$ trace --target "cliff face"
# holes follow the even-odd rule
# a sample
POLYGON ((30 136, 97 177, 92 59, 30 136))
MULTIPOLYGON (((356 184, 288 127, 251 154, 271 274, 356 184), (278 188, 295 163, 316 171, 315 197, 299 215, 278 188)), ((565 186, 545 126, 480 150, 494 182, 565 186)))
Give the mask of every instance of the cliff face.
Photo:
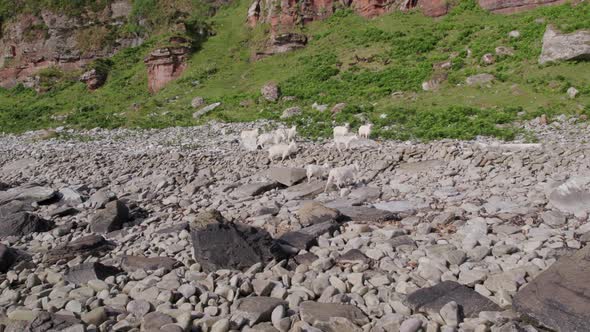
POLYGON ((131 0, 119 0, 112 3, 99 12, 86 12, 76 17, 71 17, 63 13, 41 10, 39 15, 21 14, 6 22, 2 28, 0 43, 0 86, 7 88, 12 87, 19 83, 27 83, 33 75, 42 69, 54 66, 67 70, 79 69, 94 59, 110 56, 120 49, 131 46, 137 46, 143 42, 142 38, 121 36, 113 32, 114 28, 124 24, 131 12, 131 0))
POLYGON ((448 10, 448 5, 446 0, 300 0, 255 0, 249 8, 248 17, 248 24, 253 27, 260 22, 269 23, 273 33, 279 33, 287 31, 291 29, 296 25, 324 19, 332 15, 337 7, 344 7, 351 8, 361 16, 369 18, 381 15, 394 10, 400 10, 404 11, 416 8, 420 8, 425 15, 433 17, 441 16, 446 14, 448 10))

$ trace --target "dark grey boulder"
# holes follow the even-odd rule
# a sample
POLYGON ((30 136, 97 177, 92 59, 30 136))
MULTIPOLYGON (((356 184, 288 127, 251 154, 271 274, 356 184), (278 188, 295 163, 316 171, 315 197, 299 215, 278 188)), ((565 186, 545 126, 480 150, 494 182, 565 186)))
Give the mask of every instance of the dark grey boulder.
POLYGON ((381 222, 386 221, 395 220, 399 219, 399 215, 395 213, 387 211, 369 207, 363 206, 350 206, 346 207, 337 207, 338 211, 343 215, 345 219, 350 221, 367 222, 381 222))
POLYGON ((518 291, 513 301, 513 306, 518 312, 535 320, 540 324, 557 331, 588 331, 588 322, 590 322, 590 301, 588 295, 590 291, 590 284, 587 279, 590 274, 590 246, 587 246, 571 255, 562 256, 550 268, 543 272, 527 285, 518 291))
POLYGON ((246 269, 255 264, 261 262, 265 263, 282 254, 279 247, 266 231, 243 225, 227 222, 218 211, 205 211, 198 214, 194 221, 190 223, 191 237, 194 257, 196 261, 200 263, 204 271, 215 271, 221 269, 230 269, 241 270, 246 269))
POLYGON ((54 249, 48 252, 45 257, 45 261, 49 263, 54 263, 60 260, 68 261, 79 257, 83 259, 90 256, 100 257, 107 252, 114 249, 115 245, 107 240, 102 236, 100 235, 91 234, 70 242, 63 246, 54 249))
POLYGON ((277 241, 277 243, 286 255, 295 255, 301 250, 307 250, 317 243, 317 238, 325 233, 332 232, 338 228, 339 226, 338 222, 331 220, 306 227, 299 230, 288 232, 282 235, 277 241))
POLYGON ((90 224, 92 232, 105 234, 116 230, 120 230, 125 222, 127 222, 129 218, 129 209, 124 203, 118 200, 116 200, 106 204, 105 208, 96 212, 92 219, 90 224))
POLYGON ((47 201, 55 197, 56 193, 53 189, 46 187, 41 186, 34 184, 28 184, 22 186, 9 189, 5 191, 0 191, 0 205, 14 200, 26 201, 31 202, 42 202, 47 201))
POLYGON ((18 213, 11 214, 6 217, 0 219, 0 238, 4 238, 10 236, 15 236, 19 237, 36 232, 45 232, 53 228, 54 224, 50 221, 45 220, 32 213, 26 212, 16 212, 18 213))
POLYGON ((60 331, 64 331, 73 326, 82 324, 82 321, 72 316, 59 315, 53 314, 46 312, 42 312, 37 315, 35 319, 28 324, 24 331, 27 332, 41 332, 60 331))
POLYGON ((309 225, 332 220, 337 220, 341 217, 340 212, 336 209, 325 206, 318 202, 312 201, 303 204, 301 208, 297 212, 298 218, 303 225, 309 225))
POLYGON ((3 244, 0 244, 0 273, 6 273, 12 266, 15 262, 17 257, 16 252, 11 248, 10 248, 3 244))
POLYGON ((94 263, 86 263, 75 266, 70 268, 66 274, 64 279, 73 284, 80 285, 86 284, 89 281, 98 279, 103 280, 110 276, 113 276, 120 272, 118 268, 101 264, 101 263, 96 262, 94 263))
POLYGON ((456 282, 450 281, 445 281, 431 287, 420 289, 408 295, 406 303, 413 311, 432 313, 439 313, 440 309, 449 302, 454 301, 458 304, 462 311, 463 316, 469 318, 473 318, 477 317, 481 311, 500 311, 501 309, 497 304, 473 290, 456 282))

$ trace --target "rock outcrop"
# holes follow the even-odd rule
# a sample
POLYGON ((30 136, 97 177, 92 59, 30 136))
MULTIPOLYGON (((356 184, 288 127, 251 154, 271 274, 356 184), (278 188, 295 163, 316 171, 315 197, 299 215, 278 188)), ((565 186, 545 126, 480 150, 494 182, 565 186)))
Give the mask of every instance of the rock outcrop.
POLYGON ((563 34, 558 31, 552 26, 548 26, 543 38, 543 43, 542 52, 539 58, 539 64, 557 61, 568 60, 590 60, 590 31, 581 30, 568 34, 563 34))
POLYGON ((122 48, 141 44, 143 40, 139 38, 114 35, 110 28, 122 25, 131 13, 131 0, 120 0, 113 2, 100 11, 87 11, 76 17, 69 16, 63 13, 44 9, 38 14, 20 14, 3 24, 0 41, 0 86, 6 88, 13 87, 18 84, 27 82, 40 70, 54 66, 64 70, 73 70, 82 68, 95 59, 110 56, 122 48))
POLYGON ((323 0, 301 1, 256 0, 255 0, 250 7, 248 13, 248 24, 253 27, 260 22, 271 24, 273 34, 289 31, 296 25, 302 25, 310 22, 324 19, 332 15, 336 8, 343 5, 347 7, 351 8, 361 16, 370 18, 384 14, 393 10, 401 10, 405 11, 417 8, 421 9, 425 15, 433 17, 441 16, 446 14, 448 10, 448 5, 447 1, 441 0, 347 0, 343 1, 323 0))
POLYGON ((176 37, 170 39, 170 46, 156 49, 144 60, 147 67, 148 75, 148 86, 150 93, 155 93, 161 90, 165 85, 179 77, 186 68, 187 64, 187 59, 191 49, 186 45, 187 41, 183 38, 176 37))
POLYGON ((527 10, 533 9, 540 6, 549 5, 555 5, 562 4, 566 2, 566 0, 479 0, 479 4, 482 8, 490 11, 495 13, 508 14, 514 13, 527 10))

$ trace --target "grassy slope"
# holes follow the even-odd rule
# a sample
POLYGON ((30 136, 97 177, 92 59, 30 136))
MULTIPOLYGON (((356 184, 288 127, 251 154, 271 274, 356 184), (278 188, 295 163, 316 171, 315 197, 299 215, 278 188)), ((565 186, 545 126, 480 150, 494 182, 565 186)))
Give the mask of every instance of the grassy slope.
POLYGON ((349 103, 347 110, 335 118, 336 122, 352 122, 355 126, 366 120, 375 122, 380 136, 405 139, 415 137, 427 139, 448 137, 467 138, 480 134, 511 138, 516 134, 513 129, 497 126, 522 117, 532 117, 544 113, 549 115, 590 113, 590 76, 590 63, 564 63, 539 67, 537 60, 546 23, 553 23, 568 31, 590 27, 590 5, 547 7, 514 16, 497 16, 479 10, 466 1, 445 18, 433 20, 416 13, 406 14, 394 13, 372 20, 367 20, 342 10, 329 20, 308 25, 304 31, 311 39, 308 47, 302 50, 269 58, 253 63, 248 59, 265 34, 263 26, 251 31, 244 26, 249 0, 240 0, 220 11, 211 21, 216 32, 191 59, 189 68, 182 77, 153 97, 148 94, 143 58, 158 41, 152 41, 139 48, 127 50, 113 57, 114 65, 107 84, 96 92, 87 93, 82 83, 67 83, 41 96, 24 89, 0 92, 0 130, 12 132, 61 125, 52 115, 68 115, 65 124, 82 127, 158 127, 196 124, 190 102, 194 96, 204 96, 208 102, 223 101, 223 106, 201 121, 214 118, 229 121, 253 120, 262 117, 276 119, 286 107, 301 106, 305 114, 290 121, 299 125, 301 131, 310 136, 328 135, 332 124, 331 116, 310 110, 312 103, 349 103), (448 81, 436 92, 421 92, 421 82, 433 76, 432 64, 449 59, 452 53, 455 57, 448 81), (259 88, 270 79, 279 82, 284 94, 296 96, 298 100, 273 104, 259 100, 259 88), (491 88, 466 87, 462 84, 467 76, 485 71, 500 78, 491 88), (509 46, 516 50, 515 56, 499 58, 495 65, 484 67, 478 61, 484 53, 494 52, 495 46, 509 46), (582 91, 576 100, 565 98, 565 91, 571 85, 582 91), (355 55, 374 59, 368 63, 352 64, 355 55), (508 31, 520 30, 522 37, 516 40, 508 38, 508 31), (404 91, 403 97, 390 97, 393 91, 404 91), (253 100, 250 106, 238 106, 243 100, 253 100), (474 52, 470 58, 466 53, 467 46, 474 52), (537 23, 541 17, 545 23, 537 23))

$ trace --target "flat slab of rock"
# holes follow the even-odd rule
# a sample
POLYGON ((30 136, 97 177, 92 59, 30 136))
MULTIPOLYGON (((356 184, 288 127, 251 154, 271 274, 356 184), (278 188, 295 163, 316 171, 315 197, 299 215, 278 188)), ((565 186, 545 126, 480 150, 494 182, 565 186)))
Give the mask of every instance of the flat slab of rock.
POLYGON ((0 205, 8 202, 14 200, 28 201, 41 202, 46 201, 54 197, 56 193, 53 189, 46 187, 35 185, 23 185, 23 186, 12 188, 6 191, 0 191, 0 205))
POLYGON ((317 243, 317 238, 323 234, 338 229, 339 223, 333 220, 332 220, 312 225, 295 231, 288 232, 282 235, 277 241, 282 250, 288 255, 292 255, 296 254, 301 250, 308 250, 309 248, 317 243))
POLYGON ((257 196, 271 190, 279 187, 279 183, 272 181, 267 182, 263 182, 251 183, 243 185, 235 189, 232 196, 240 197, 257 196))
MULTIPOLYGON (((42 312, 37 315, 35 319, 29 323, 25 331, 35 332, 56 331, 65 331, 74 326, 80 326, 82 322, 78 319, 74 317, 70 316, 52 314, 47 312, 42 312)), ((81 327, 83 328, 83 324, 81 327)))
POLYGON ((125 271, 130 273, 140 269, 147 271, 158 270, 156 269, 164 268, 164 270, 169 271, 180 265, 180 262, 173 258, 167 257, 156 257, 134 256, 124 256, 121 260, 121 268, 125 271))
POLYGON ((272 311, 278 306, 285 306, 288 304, 283 300, 271 297, 259 296, 250 297, 239 299, 233 306, 233 313, 232 320, 236 320, 245 319, 248 323, 251 326, 260 322, 266 322, 271 320, 272 311))
POLYGON ((336 220, 340 218, 340 212, 336 209, 327 207, 322 204, 318 202, 313 201, 311 202, 304 203, 302 207, 297 211, 298 218, 302 225, 310 225, 323 222, 332 220, 336 220))
POLYGON ((93 234, 91 235, 85 236, 70 242, 64 246, 52 250, 47 253, 45 260, 50 263, 55 262, 62 259, 67 261, 79 257, 84 258, 90 256, 100 256, 108 251, 114 249, 115 245, 104 238, 103 236, 93 234))
POLYGON ((349 206, 347 207, 337 207, 337 208, 345 220, 351 221, 368 222, 381 222, 385 221, 394 220, 398 218, 398 214, 375 208, 363 206, 349 206))
POLYGON ((269 169, 267 174, 270 179, 289 187, 301 181, 306 178, 306 170, 302 168, 288 168, 274 167, 269 169))
POLYGON ((590 274, 590 245, 571 255, 563 256, 548 269, 540 274, 530 283, 518 291, 513 301, 513 306, 519 313, 529 316, 544 326, 557 331, 583 331, 588 330, 588 322, 590 322, 590 284, 587 279, 590 274))
POLYGON ((64 279, 77 285, 87 284, 89 280, 103 280, 110 276, 113 276, 120 272, 117 268, 101 264, 101 263, 96 262, 94 263, 86 263, 75 266, 69 269, 64 279))
POLYGON ((45 232, 53 228, 54 224, 50 221, 45 220, 32 213, 26 212, 17 212, 19 213, 10 214, 4 218, 0 218, 0 238, 11 236, 21 236, 36 232, 45 232))
POLYGON ((282 191, 284 195, 287 200, 301 199, 304 198, 312 198, 323 192, 325 187, 326 183, 325 181, 317 181, 313 182, 307 183, 302 183, 288 188, 282 191))
POLYGON ((322 303, 310 301, 307 301, 300 304, 300 311, 301 319, 308 324, 315 325, 322 322, 329 322, 331 318, 338 317, 347 319, 355 324, 361 326, 370 322, 368 318, 358 307, 349 304, 329 303, 322 303))
POLYGON ((234 224, 226 221, 218 211, 205 211, 198 214, 190 225, 194 259, 200 263, 204 271, 215 271, 221 269, 229 269, 242 270, 260 262, 268 262, 274 258, 273 253, 279 254, 280 250, 270 235, 263 230, 234 224))
POLYGON ((497 304, 473 290, 456 282, 450 281, 445 281, 434 286, 420 289, 408 295, 406 300, 406 304, 415 311, 435 313, 439 312, 441 308, 449 302, 454 301, 462 308, 464 316, 468 318, 478 317, 480 311, 500 311, 501 309, 497 304))
POLYGON ((396 213, 407 212, 428 208, 429 206, 428 202, 418 201, 391 201, 378 203, 373 204, 374 207, 383 210, 396 213))
POLYGON ((122 228, 123 223, 127 222, 129 218, 129 210, 125 204, 119 200, 115 200, 106 204, 105 208, 96 212, 96 213, 92 218, 91 224, 91 228, 92 232, 105 234, 122 228))
POLYGON ((590 59, 590 31, 586 31, 582 30, 567 34, 563 34, 556 30, 553 26, 549 25, 544 35, 542 50, 539 60, 539 64, 563 60, 586 60, 590 59))

